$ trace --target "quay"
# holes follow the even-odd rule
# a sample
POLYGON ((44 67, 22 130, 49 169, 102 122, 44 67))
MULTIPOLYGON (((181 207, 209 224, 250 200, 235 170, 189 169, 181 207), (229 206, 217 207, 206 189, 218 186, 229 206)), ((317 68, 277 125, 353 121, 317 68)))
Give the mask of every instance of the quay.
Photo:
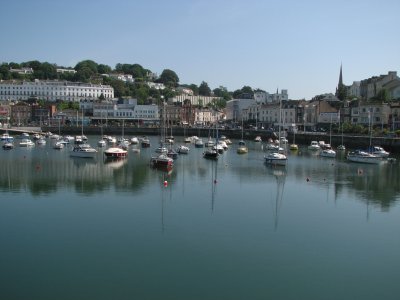
MULTIPOLYGON (((378 145, 393 153, 400 153, 400 138, 394 137, 359 135, 350 135, 332 134, 330 137, 328 133, 313 132, 298 132, 295 136, 296 143, 302 145, 308 145, 313 141, 323 141, 326 143, 331 143, 333 147, 342 144, 343 137, 343 143, 349 149, 366 148, 370 145, 378 145)), ((3 133, 7 130, 11 134, 18 134, 25 132, 30 134, 50 132, 57 134, 60 132, 61 134, 80 135, 82 132, 82 128, 70 126, 54 127, 45 126, 47 127, 22 127, 0 128, 0 132, 3 133)), ((194 128, 172 127, 172 136, 197 136, 203 138, 213 137, 215 130, 211 128, 194 128)), ((124 135, 129 136, 145 136, 160 135, 160 127, 123 127, 124 135)), ((243 130, 243 138, 246 140, 254 140, 255 136, 260 136, 264 142, 270 138, 275 137, 271 131, 247 129, 243 130)), ((218 129, 219 135, 224 135, 228 138, 233 139, 241 139, 242 131, 238 129, 218 129)), ((120 136, 122 133, 122 127, 118 126, 108 126, 103 128, 103 134, 120 136)), ((83 129, 84 135, 101 135, 101 126, 85 126, 83 129)), ((287 136, 289 143, 292 143, 294 138, 293 133, 288 133, 287 136)))

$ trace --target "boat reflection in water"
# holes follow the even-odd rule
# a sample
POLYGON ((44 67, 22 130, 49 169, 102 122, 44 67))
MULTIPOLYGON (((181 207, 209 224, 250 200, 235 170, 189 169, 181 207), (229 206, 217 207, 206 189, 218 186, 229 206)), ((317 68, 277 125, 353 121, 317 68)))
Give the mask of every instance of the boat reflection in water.
POLYGON ((122 167, 126 164, 128 160, 127 161, 126 157, 116 157, 118 158, 112 157, 106 157, 104 161, 104 163, 107 168, 114 169, 118 169, 122 167))
POLYGON ((281 207, 282 205, 284 189, 287 172, 286 168, 274 168, 273 166, 269 166, 268 168, 268 172, 275 177, 276 181, 276 191, 275 198, 273 204, 274 230, 276 231, 278 227, 279 216, 281 207))

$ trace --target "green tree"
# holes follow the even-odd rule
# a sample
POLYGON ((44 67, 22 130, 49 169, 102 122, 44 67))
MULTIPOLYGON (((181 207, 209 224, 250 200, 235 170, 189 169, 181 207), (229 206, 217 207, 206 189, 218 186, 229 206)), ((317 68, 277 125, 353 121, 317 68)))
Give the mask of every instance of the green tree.
POLYGON ((344 101, 347 97, 347 90, 346 86, 342 85, 341 84, 338 88, 337 93, 337 98, 341 100, 342 101, 344 101))
POLYGON ((199 88, 198 86, 194 84, 190 84, 188 87, 193 91, 193 95, 199 95, 199 88))
POLYGON ((78 72, 82 70, 85 70, 85 72, 89 72, 92 74, 97 74, 98 72, 98 64, 95 62, 91 60, 85 60, 80 62, 75 66, 75 70, 78 72))
POLYGON ((168 87, 177 87, 179 82, 179 78, 175 72, 171 70, 165 68, 160 76, 159 81, 168 87))
POLYGON ((202 81, 202 82, 199 87, 199 95, 206 96, 210 96, 211 94, 211 90, 206 82, 202 81))
POLYGON ((226 102, 227 101, 232 99, 232 97, 231 95, 225 87, 221 86, 220 87, 213 90, 214 96, 223 98, 224 101, 223 102, 224 105, 222 106, 225 106, 226 102))
POLYGON ((11 79, 11 75, 9 71, 9 65, 6 63, 4 63, 0 65, 0 79, 7 80, 11 79))
POLYGON ((108 74, 112 72, 112 68, 110 66, 102 64, 99 64, 97 67, 97 72, 100 74, 108 74))

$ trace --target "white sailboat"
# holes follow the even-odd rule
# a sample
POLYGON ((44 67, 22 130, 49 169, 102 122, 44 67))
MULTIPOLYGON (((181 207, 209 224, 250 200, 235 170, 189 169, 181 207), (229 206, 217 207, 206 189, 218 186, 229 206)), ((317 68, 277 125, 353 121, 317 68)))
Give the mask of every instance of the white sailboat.
MULTIPOLYGON (((341 146, 340 144, 337 148, 337 150, 341 151, 345 151, 346 149, 346 148, 343 142, 343 129, 344 121, 341 125, 341 146)), ((340 121, 339 122, 340 124, 340 121)))
POLYGON ((331 140, 332 122, 332 118, 331 116, 330 129, 330 140, 329 144, 325 145, 324 149, 320 152, 320 156, 322 157, 335 158, 336 156, 336 151, 334 151, 331 147, 331 140))
MULTIPOLYGON (((287 157, 284 153, 274 152, 269 152, 268 154, 264 156, 265 163, 270 165, 274 165, 285 166, 287 163, 287 157)), ((280 101, 279 116, 279 126, 278 130, 279 140, 279 148, 282 148, 280 147, 281 139, 281 129, 282 115, 281 111, 282 105, 282 101, 280 101)))
POLYGON ((239 147, 237 149, 237 153, 240 154, 244 154, 248 153, 248 149, 245 142, 244 143, 243 134, 243 120, 242 118, 241 139, 239 142, 239 147))

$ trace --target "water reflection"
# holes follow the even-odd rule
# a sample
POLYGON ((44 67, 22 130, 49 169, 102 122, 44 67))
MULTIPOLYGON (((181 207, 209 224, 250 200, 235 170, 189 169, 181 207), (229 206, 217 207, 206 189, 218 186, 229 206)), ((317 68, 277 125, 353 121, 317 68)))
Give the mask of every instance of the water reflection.
MULTIPOLYGON (((144 188, 157 178, 162 186, 166 175, 170 184, 179 181, 182 188, 182 195, 185 195, 185 190, 200 181, 209 183, 210 191, 211 211, 214 211, 218 180, 223 177, 225 182, 238 182, 242 184, 264 184, 266 167, 263 163, 263 150, 261 145, 249 143, 249 153, 244 156, 237 155, 233 148, 220 155, 219 161, 210 161, 203 159, 201 149, 192 148, 190 153, 176 160, 173 169, 153 169, 149 167, 149 161, 152 151, 146 149, 137 153, 130 151, 128 158, 121 160, 105 160, 101 150, 95 159, 70 158, 68 151, 59 151, 52 149, 50 142, 46 146, 29 150, 16 148, 10 151, 2 151, 0 157, 0 191, 29 192, 34 195, 57 193, 58 189, 73 187, 77 192, 92 195, 112 188, 119 192, 133 192, 144 188)), ((398 162, 375 165, 365 165, 347 162, 344 155, 340 155, 335 159, 327 159, 312 155, 307 150, 301 149, 297 152, 290 152, 288 165, 281 177, 285 179, 289 186, 293 183, 302 183, 315 186, 320 189, 328 189, 327 196, 333 195, 334 199, 346 197, 351 197, 372 205, 378 206, 383 210, 388 210, 399 198, 400 181, 399 166, 398 162)), ((276 180, 277 178, 276 169, 267 169, 276 180)))
MULTIPOLYGON (((274 197, 272 199, 271 197, 272 204, 273 210, 272 208, 274 223, 274 228, 275 232, 278 228, 278 227, 280 212, 282 204, 286 178, 287 174, 287 167, 285 166, 276 166, 266 165, 267 171, 267 173, 275 178, 276 182, 276 188, 275 193, 274 197)), ((270 195, 274 194, 273 190, 270 195)))

